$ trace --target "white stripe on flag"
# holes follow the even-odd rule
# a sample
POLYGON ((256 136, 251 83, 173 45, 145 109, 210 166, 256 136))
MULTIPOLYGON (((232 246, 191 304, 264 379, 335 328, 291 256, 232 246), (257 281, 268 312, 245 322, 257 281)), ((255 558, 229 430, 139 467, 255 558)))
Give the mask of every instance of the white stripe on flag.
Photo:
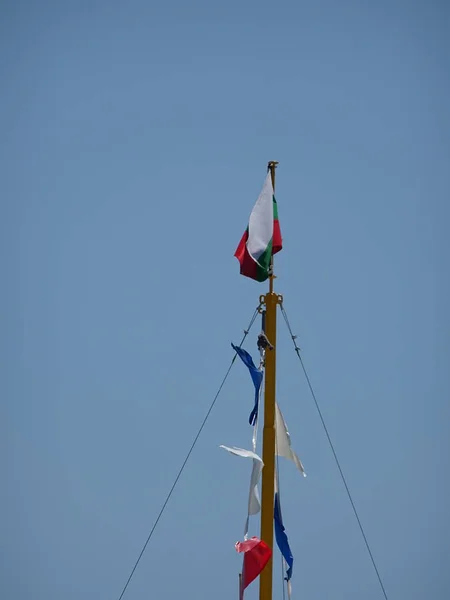
POLYGON ((250 215, 248 231, 247 249, 251 257, 257 261, 261 255, 267 248, 273 237, 273 222, 274 218, 273 207, 273 189, 271 175, 269 171, 260 194, 250 215))

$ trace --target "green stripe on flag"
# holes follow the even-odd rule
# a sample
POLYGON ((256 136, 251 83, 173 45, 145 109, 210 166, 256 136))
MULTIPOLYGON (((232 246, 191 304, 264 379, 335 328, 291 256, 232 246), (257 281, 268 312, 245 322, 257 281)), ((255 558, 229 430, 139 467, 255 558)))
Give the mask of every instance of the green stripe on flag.
POLYGON ((273 216, 274 220, 278 220, 278 210, 277 203, 274 195, 273 197, 273 216))
POLYGON ((257 263, 257 281, 261 282, 265 281, 268 277, 269 273, 270 261, 271 261, 272 251, 273 239, 271 239, 267 247, 263 253, 259 256, 257 263))

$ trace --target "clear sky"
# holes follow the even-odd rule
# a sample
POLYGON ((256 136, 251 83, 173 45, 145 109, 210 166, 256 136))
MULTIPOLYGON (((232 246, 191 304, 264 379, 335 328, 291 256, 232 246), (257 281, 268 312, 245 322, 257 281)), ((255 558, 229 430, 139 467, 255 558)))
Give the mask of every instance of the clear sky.
MULTIPOLYGON (((265 286, 241 277, 233 254, 264 179, 267 160, 278 160, 277 193, 284 248, 276 258, 277 291, 284 294, 285 305, 362 520, 390 600, 445 600, 450 597, 449 440, 449 304, 450 6, 444 1, 241 1, 3 1, 0 10, 0 177, 2 261, 1 410, 2 473, 0 598, 7 600, 116 600, 232 357, 231 341, 238 343, 265 286)), ((219 449, 219 443, 251 448, 252 384, 244 366, 237 362, 124 599, 237 599, 237 576, 242 561, 233 548, 244 532, 250 464, 219 449)), ((303 480, 290 462, 281 464, 282 510, 294 557, 293 598, 381 599, 381 592, 289 338, 280 317, 278 348, 278 399, 308 476, 303 480)), ((256 325, 244 346, 256 357, 256 325)), ((280 576, 276 570, 274 598, 281 599, 280 576)), ((253 583, 246 597, 256 599, 258 586, 253 583)))

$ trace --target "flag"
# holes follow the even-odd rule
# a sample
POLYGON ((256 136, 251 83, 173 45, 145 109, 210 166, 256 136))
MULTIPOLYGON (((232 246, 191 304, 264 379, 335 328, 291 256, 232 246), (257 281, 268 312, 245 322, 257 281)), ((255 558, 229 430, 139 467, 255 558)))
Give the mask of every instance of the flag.
POLYGON ((253 458, 253 464, 250 482, 247 517, 244 530, 244 539, 247 539, 249 524, 249 516, 256 514, 260 511, 260 501, 258 488, 258 484, 263 466, 262 459, 254 452, 239 448, 220 445, 220 447, 235 455, 247 458, 253 458))
POLYGON ((277 403, 276 404, 275 424, 276 432, 276 454, 279 456, 284 457, 294 462, 298 470, 306 477, 306 474, 302 464, 296 453, 292 450, 290 436, 282 414, 277 403))
POLYGON ((241 274, 260 282, 265 281, 269 275, 269 269, 272 255, 282 250, 282 240, 278 217, 278 211, 272 184, 271 174, 268 172, 264 185, 251 213, 247 229, 242 237, 234 254, 239 261, 241 274))
POLYGON ((244 590, 252 581, 258 577, 272 556, 272 552, 269 546, 263 541, 256 537, 252 537, 251 539, 243 542, 237 542, 235 545, 237 552, 244 552, 244 556, 242 576, 240 595, 241 600, 242 600, 244 590))
POLYGON ((245 350, 233 344, 231 344, 233 348, 239 356, 243 362, 248 368, 255 388, 255 398, 254 407, 251 413, 249 418, 249 422, 251 425, 255 425, 257 417, 258 412, 259 396, 260 389, 263 377, 263 373, 261 369, 257 369, 250 354, 245 350))
POLYGON ((293 562, 293 558, 283 523, 282 519, 280 502, 278 493, 275 493, 274 514, 275 532, 276 542, 281 553, 288 566, 286 573, 287 577, 286 578, 288 582, 291 579, 292 575, 293 562))

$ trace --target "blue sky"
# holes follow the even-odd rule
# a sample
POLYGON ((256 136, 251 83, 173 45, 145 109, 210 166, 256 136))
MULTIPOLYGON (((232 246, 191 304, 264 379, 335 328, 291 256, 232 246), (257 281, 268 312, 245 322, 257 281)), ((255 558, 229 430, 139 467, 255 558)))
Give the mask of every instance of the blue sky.
MULTIPOLYGON (((284 246, 276 261, 276 290, 284 295, 286 308, 390 598, 397 600, 445 599, 449 597, 449 399, 448 238, 450 175, 449 5, 437 1, 249 2, 46 1, 3 2, 0 11, 0 179, 3 292, 0 298, 2 410, 1 597, 10 600, 116 600, 233 354, 229 342, 238 343, 265 286, 241 277, 233 254, 264 179, 267 160, 278 160, 277 193, 284 246)), ((242 364, 236 364, 124 598, 234 598, 241 561, 233 548, 244 526, 250 465, 217 448, 221 444, 250 447, 251 382, 242 364)), ((290 463, 281 465, 282 510, 294 557, 293 598, 380 599, 381 592, 281 317, 278 342, 278 399, 308 476, 304 481, 290 463)), ((256 355, 256 325, 244 346, 256 355)), ((276 569, 274 598, 281 598, 280 576, 276 569)), ((251 585, 246 598, 257 599, 258 585, 251 585)), ((258 533, 258 519, 252 519, 252 533, 258 533)))

